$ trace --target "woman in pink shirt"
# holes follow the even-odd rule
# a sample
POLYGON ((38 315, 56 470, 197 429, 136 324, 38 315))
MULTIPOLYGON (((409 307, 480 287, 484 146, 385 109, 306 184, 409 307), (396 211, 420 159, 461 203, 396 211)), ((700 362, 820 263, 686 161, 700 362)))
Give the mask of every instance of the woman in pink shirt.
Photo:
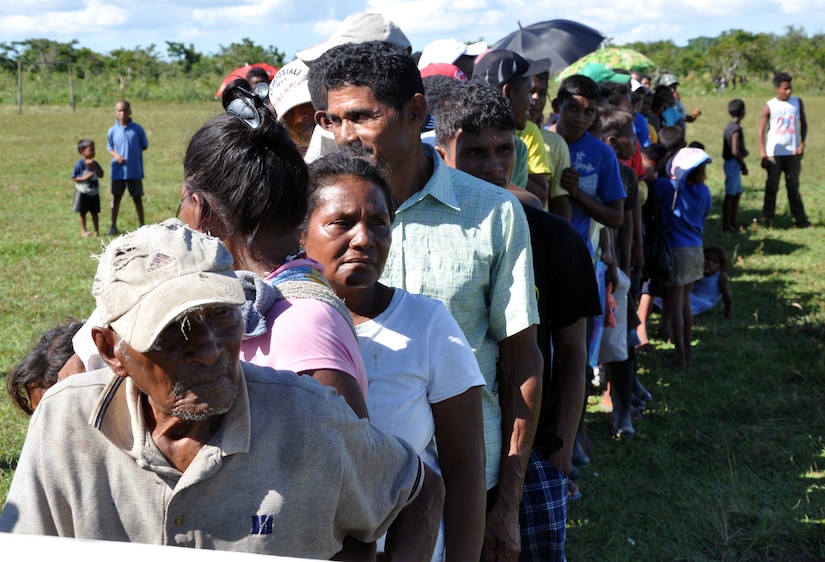
POLYGON ((247 296, 244 312, 246 327, 241 358, 253 363, 310 375, 325 385, 334 387, 360 417, 367 417, 365 369, 348 311, 327 284, 322 266, 304 255, 300 249, 297 229, 306 211, 307 167, 287 134, 264 108, 255 107, 255 98, 242 95, 228 105, 228 112, 211 119, 193 135, 185 155, 180 219, 191 227, 220 238, 235 258, 234 268, 244 284, 247 296), (241 105, 241 111, 233 111, 233 104, 241 105))

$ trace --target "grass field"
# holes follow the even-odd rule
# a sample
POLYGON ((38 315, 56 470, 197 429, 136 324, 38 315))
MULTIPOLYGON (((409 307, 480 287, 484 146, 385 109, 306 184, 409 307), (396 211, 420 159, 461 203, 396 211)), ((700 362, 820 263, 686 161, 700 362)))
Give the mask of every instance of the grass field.
MULTIPOLYGON (((709 168, 709 185, 714 195, 714 211, 706 224, 706 242, 721 244, 728 252, 734 300, 733 319, 725 322, 719 309, 696 318, 696 363, 686 371, 667 369, 661 363, 664 345, 642 357, 642 382, 655 395, 630 442, 610 438, 608 416, 593 399, 588 414, 590 436, 597 446, 579 479, 584 498, 571 504, 567 554, 571 560, 767 560, 808 561, 825 559, 825 402, 824 367, 825 307, 821 295, 825 286, 825 98, 804 95, 810 128, 802 175, 802 194, 815 230, 794 230, 784 193, 780 190, 777 225, 771 230, 755 227, 741 234, 722 234, 719 215, 723 185, 721 142, 729 94, 684 99, 687 108, 701 107, 705 115, 688 127, 688 140, 701 140, 716 161, 709 168)), ((18 116, 14 106, 0 106, 0 183, 3 200, 0 215, 0 376, 4 375, 44 331, 70 317, 84 317, 93 309, 90 287, 101 240, 80 238, 77 216, 71 211, 71 169, 78 156, 73 145, 86 135, 98 142, 98 159, 108 171, 104 134, 115 118, 111 109, 28 107, 18 116)), ((133 118, 145 127, 151 143, 146 155, 146 210, 149 221, 173 216, 179 200, 182 154, 190 134, 220 107, 216 103, 185 105, 135 105, 133 118)), ((759 167, 755 132, 764 96, 746 98, 749 114, 744 123, 753 175, 746 177, 740 220, 749 222, 760 214, 764 175, 759 167)), ((25 433, 26 419, 5 400, 0 400, 0 500, 4 499, 25 433)), ((133 204, 124 199, 118 226, 125 230, 137 227, 133 204)), ((108 212, 101 215, 101 231, 108 229, 108 212)), ((102 204, 107 207, 109 198, 103 189, 102 204)))

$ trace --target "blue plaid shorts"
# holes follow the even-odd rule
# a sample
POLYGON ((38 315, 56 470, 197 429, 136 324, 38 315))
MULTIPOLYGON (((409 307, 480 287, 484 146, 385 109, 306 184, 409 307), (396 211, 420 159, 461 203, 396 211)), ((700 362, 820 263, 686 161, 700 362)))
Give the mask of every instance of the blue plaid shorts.
POLYGON ((566 562, 565 545, 567 514, 567 492, 568 476, 532 450, 524 481, 522 502, 520 508, 521 546, 520 562, 566 562))

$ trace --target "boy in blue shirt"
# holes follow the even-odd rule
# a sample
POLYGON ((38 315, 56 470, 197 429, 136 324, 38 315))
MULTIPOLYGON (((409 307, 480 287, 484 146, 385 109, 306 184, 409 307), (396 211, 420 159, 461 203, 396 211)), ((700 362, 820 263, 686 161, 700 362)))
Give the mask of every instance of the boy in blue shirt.
POLYGON ((619 170, 618 161, 614 150, 588 132, 598 115, 600 92, 599 86, 591 79, 582 75, 569 76, 562 82, 556 99, 552 102, 554 111, 558 114, 556 132, 564 138, 570 150, 571 166, 562 172, 562 183, 568 192, 572 206, 571 223, 583 237, 593 258, 595 249, 590 240, 591 218, 605 226, 618 229, 622 225, 624 212, 623 207, 626 197, 619 170))
POLYGON ((112 157, 111 170, 111 192, 113 197, 111 207, 111 227, 107 235, 112 236, 118 235, 117 220, 121 198, 127 188, 135 204, 140 226, 144 225, 144 214, 142 201, 143 191, 142 179, 144 175, 142 152, 148 148, 148 140, 142 127, 136 123, 132 121, 130 103, 125 100, 119 100, 115 105, 116 122, 109 130, 107 134, 107 149, 112 157))
POLYGON ((94 237, 99 237, 99 224, 98 215, 100 211, 99 178, 103 177, 104 173, 98 162, 94 160, 95 154, 95 143, 90 139, 81 139, 77 144, 77 149, 82 157, 74 166, 72 178, 75 183, 75 193, 73 201, 73 210, 80 215, 81 232, 83 237, 89 237, 86 222, 86 214, 91 213, 94 229, 93 233, 94 237))

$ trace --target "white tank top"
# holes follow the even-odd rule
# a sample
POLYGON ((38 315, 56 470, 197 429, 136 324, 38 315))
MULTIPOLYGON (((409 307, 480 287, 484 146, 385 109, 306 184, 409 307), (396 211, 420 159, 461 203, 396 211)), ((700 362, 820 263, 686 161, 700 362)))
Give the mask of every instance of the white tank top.
POLYGON ((770 111, 769 126, 766 142, 766 152, 769 157, 794 155, 800 141, 799 118, 800 114, 799 97, 790 97, 788 101, 781 101, 775 98, 767 102, 770 111))

